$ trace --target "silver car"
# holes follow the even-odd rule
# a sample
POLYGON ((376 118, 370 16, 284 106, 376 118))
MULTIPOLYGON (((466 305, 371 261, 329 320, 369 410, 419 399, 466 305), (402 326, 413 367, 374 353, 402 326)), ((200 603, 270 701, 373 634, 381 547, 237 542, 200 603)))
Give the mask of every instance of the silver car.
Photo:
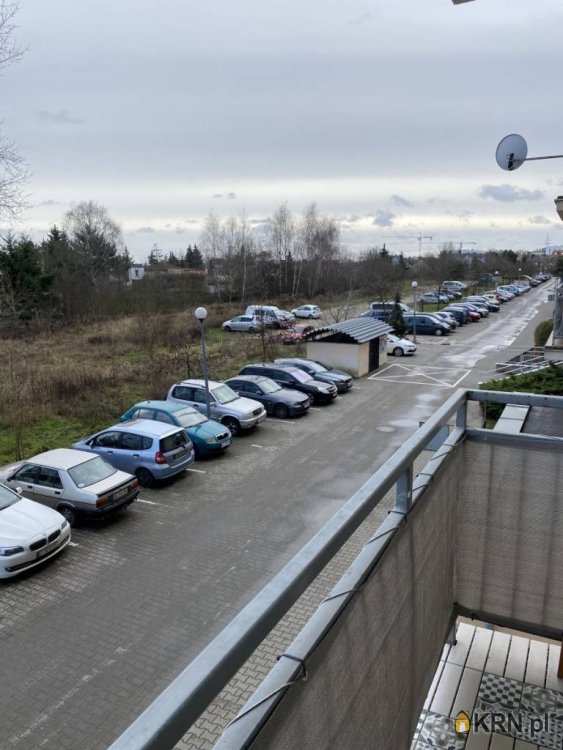
POLYGON ((254 333, 263 328, 264 324, 262 321, 251 315, 239 315, 226 321, 222 324, 222 328, 227 331, 238 331, 254 333))
POLYGON ((73 526, 78 517, 99 518, 126 507, 136 499, 139 493, 139 481, 129 474, 116 469, 99 456, 84 451, 73 449, 56 449, 42 453, 19 464, 13 465, 1 477, 8 486, 22 493, 26 497, 55 509, 73 526))
MULTIPOLYGON (((211 418, 216 420, 227 426, 233 435, 239 434, 241 430, 247 430, 256 426, 266 418, 266 412, 262 404, 252 399, 241 397, 226 384, 216 381, 209 381, 210 413, 211 418)), ((183 381, 172 386, 167 394, 167 400, 191 405, 201 412, 206 414, 206 404, 205 381, 197 379, 183 381)))

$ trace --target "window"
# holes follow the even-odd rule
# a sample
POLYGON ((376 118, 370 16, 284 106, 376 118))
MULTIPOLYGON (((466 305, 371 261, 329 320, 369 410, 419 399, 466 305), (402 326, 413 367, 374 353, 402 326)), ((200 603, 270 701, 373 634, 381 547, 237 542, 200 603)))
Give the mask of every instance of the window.
POLYGON ((21 499, 19 495, 0 484, 0 510, 2 510, 9 507, 21 499))
POLYGON ((247 392, 255 394, 259 394, 262 392, 260 388, 254 383, 252 382, 248 382, 244 381, 246 382, 241 383, 241 390, 243 390, 247 392))
POLYGON ((197 403, 206 404, 206 394, 204 390, 196 389, 194 389, 194 391, 193 400, 197 403))
POLYGON ((40 475, 41 471, 41 467, 36 465, 30 464, 25 464, 13 475, 12 479, 25 482, 32 483, 36 483, 40 475))
POLYGON ((291 374, 294 380, 296 380, 302 383, 305 383, 313 380, 313 378, 307 373, 301 370, 292 370, 291 374))
POLYGON ((132 433, 121 433, 121 439, 120 448, 126 450, 135 451, 139 451, 143 450, 143 441, 142 436, 132 433))
POLYGON ((174 419, 171 415, 166 412, 159 410, 155 412, 155 418, 159 421, 161 421, 169 424, 176 425, 176 423, 174 419))
POLYGON ((238 395, 227 385, 223 384, 213 389, 212 394, 213 396, 219 403, 224 404, 229 403, 237 399, 238 395))
POLYGON ((182 427, 186 428, 195 426, 203 423, 207 421, 206 417, 191 407, 174 413, 180 423, 182 427))
POLYGON ((184 430, 180 430, 165 437, 160 440, 160 449, 162 453, 166 453, 174 450, 181 447, 185 447, 187 443, 187 439, 184 430))
POLYGON ((45 467, 40 467, 40 473, 36 484, 46 487, 56 489, 62 489, 62 484, 59 473, 57 470, 45 467))
POLYGON ((140 419, 155 419, 154 413, 155 414, 154 410, 145 408, 139 408, 135 413, 135 418, 140 419))
POLYGON ((99 435, 93 440, 93 445, 99 447, 114 448, 118 448, 120 443, 120 438, 121 436, 119 432, 107 432, 99 435))
POLYGON ((176 386, 173 391, 173 397, 183 400, 192 401, 194 400, 193 393, 194 389, 192 387, 182 386, 176 386))
POLYGON ((71 478, 78 488, 83 488, 104 480, 116 473, 117 470, 109 464, 102 458, 98 456, 88 460, 69 469, 68 473, 71 478))
POLYGON ((291 383, 293 379, 292 378, 290 374, 284 371, 280 370, 281 371, 276 371, 273 373, 273 377, 275 377, 277 381, 278 380, 283 381, 281 382, 291 383))
POLYGON ((265 378, 260 381, 259 387, 263 393, 267 394, 276 392, 282 389, 275 381, 268 378, 265 378))

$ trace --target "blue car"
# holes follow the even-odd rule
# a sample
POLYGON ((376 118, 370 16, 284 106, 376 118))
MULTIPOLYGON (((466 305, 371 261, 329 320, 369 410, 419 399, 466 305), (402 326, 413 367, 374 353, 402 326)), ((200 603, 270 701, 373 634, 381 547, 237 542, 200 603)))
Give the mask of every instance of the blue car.
POLYGON ((182 428, 145 418, 117 424, 83 439, 72 446, 77 449, 90 452, 101 456, 112 466, 135 476, 143 486, 152 486, 156 481, 167 479, 184 471, 194 460, 193 445, 182 428))
POLYGON ((121 422, 137 419, 151 419, 182 427, 193 444, 196 458, 206 457, 217 454, 227 449, 232 444, 232 436, 230 430, 224 425, 216 421, 208 419, 194 408, 190 406, 170 401, 155 401, 143 401, 134 405, 119 418, 121 422))

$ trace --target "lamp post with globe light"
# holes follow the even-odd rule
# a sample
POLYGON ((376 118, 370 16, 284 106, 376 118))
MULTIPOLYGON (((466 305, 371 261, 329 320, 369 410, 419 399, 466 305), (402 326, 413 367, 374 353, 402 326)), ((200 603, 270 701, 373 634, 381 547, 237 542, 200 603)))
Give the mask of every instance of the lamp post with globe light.
POLYGON ((208 419, 211 419, 210 408, 209 379, 208 378, 208 366, 204 327, 205 321, 208 315, 207 311, 205 307, 198 307, 194 312, 195 317, 198 321, 200 326, 200 333, 201 353, 202 367, 205 384, 206 408, 206 414, 208 419))
POLYGON ((413 307, 414 311, 413 320, 413 339, 414 343, 417 343, 416 330, 416 325, 417 303, 417 290, 418 284, 416 280, 411 282, 411 287, 413 291, 413 307))

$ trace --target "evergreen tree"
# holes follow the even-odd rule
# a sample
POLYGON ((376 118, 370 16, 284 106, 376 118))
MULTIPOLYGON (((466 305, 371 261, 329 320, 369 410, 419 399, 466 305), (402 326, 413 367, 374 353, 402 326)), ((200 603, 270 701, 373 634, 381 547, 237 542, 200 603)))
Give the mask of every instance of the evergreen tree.
POLYGON ((402 309, 400 305, 401 300, 400 293, 396 292, 395 301, 388 324, 393 327, 395 334, 400 337, 404 336, 407 328, 404 319, 402 309))
POLYGON ((29 320, 40 312, 49 308, 52 304, 52 291, 53 277, 49 274, 45 273, 42 267, 40 250, 29 237, 22 236, 18 239, 9 234, 0 250, 0 307, 4 311, 16 316, 23 320, 29 320))

